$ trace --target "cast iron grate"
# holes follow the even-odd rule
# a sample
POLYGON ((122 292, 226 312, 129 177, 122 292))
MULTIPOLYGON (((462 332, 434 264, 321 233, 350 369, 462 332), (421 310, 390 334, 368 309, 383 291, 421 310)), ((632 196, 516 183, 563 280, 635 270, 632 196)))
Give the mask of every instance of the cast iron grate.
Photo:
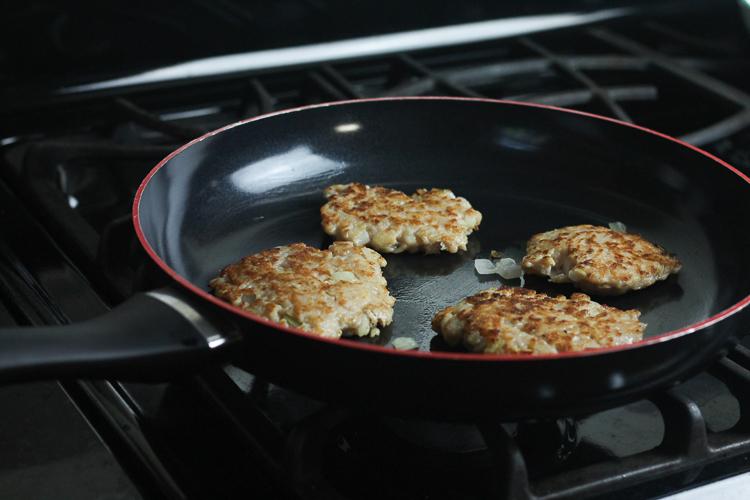
MULTIPOLYGON (((711 409, 686 395, 682 386, 663 391, 646 400, 607 412, 631 416, 650 413, 662 422, 656 441, 651 440, 648 449, 619 455, 586 441, 592 432, 583 430, 587 421, 601 414, 580 419, 502 424, 496 422, 446 423, 406 420, 384 417, 356 410, 316 405, 303 397, 246 377, 239 385, 227 384, 226 373, 213 373, 205 377, 200 388, 204 397, 215 400, 222 409, 242 418, 233 419, 237 435, 253 436, 247 442, 258 447, 277 472, 281 470, 302 498, 384 498, 398 492, 398 498, 464 498, 553 499, 601 497, 625 498, 659 495, 725 474, 730 470, 715 466, 730 463, 739 470, 746 469, 750 443, 750 409, 747 404, 750 388, 750 350, 740 344, 730 355, 713 366, 709 372, 728 394, 734 395, 728 408, 735 411, 728 428, 715 432, 711 428, 711 409), (268 400, 281 397, 286 408, 299 405, 291 421, 268 400)), ((650 440, 630 435, 633 442, 650 440)))

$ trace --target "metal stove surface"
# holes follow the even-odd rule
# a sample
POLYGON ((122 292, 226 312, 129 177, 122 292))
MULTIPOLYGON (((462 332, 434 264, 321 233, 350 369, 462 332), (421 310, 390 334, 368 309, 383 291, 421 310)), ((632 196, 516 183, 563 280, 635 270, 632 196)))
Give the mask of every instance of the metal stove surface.
MULTIPOLYGON (((662 19, 650 17, 511 39, 385 55, 346 62, 309 65, 300 69, 234 76, 169 88, 134 88, 46 107, 43 124, 34 113, 17 115, 1 129, 3 178, 44 225, 47 244, 60 245, 59 261, 69 263, 64 273, 39 272, 57 268, 30 251, 22 265, 45 297, 42 308, 60 312, 42 322, 67 321, 89 317, 138 290, 153 288, 165 281, 134 241, 128 209, 137 184, 155 162, 188 138, 239 119, 306 103, 382 95, 467 95, 527 100, 582 109, 640 123, 701 145, 740 168, 750 172, 750 89, 745 78, 749 65, 740 24, 708 25, 697 35, 695 17, 662 19)), ((385 417, 373 409, 341 408, 315 401, 265 382, 233 366, 215 367, 194 377, 157 385, 110 382, 79 382, 73 396, 96 430, 104 437, 139 490, 149 496, 171 498, 207 498, 249 496, 304 498, 493 498, 655 497, 750 470, 750 350, 741 346, 707 372, 647 400, 575 420, 502 424, 496 422, 442 423, 385 417)), ((19 242, 26 237, 21 228, 10 228, 19 242)), ((5 291, 5 302, 22 300, 5 291)))

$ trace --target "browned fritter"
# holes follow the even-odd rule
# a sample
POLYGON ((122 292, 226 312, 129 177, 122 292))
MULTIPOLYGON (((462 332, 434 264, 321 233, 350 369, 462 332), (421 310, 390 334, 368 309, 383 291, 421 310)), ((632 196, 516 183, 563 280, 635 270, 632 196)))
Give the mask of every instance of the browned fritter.
POLYGON ((615 295, 647 287, 681 270, 681 262, 662 248, 636 234, 619 232, 605 227, 590 225, 579 225, 566 227, 534 235, 527 243, 527 250, 521 266, 526 273, 547 276, 555 283, 570 283, 586 292, 603 295, 615 295))
POLYGON ((320 336, 339 338, 343 334, 362 336, 377 336, 381 327, 391 323, 395 299, 389 294, 381 269, 386 263, 385 259, 373 250, 356 246, 349 242, 335 242, 326 250, 321 250, 299 243, 277 247, 245 257, 238 262, 228 266, 209 284, 217 296, 234 305, 285 325, 297 327, 320 336))
POLYGON ((494 288, 482 291, 438 312, 432 322, 432 328, 441 335, 449 345, 463 344, 469 351, 492 354, 544 354, 574 351, 632 343, 642 339, 646 325, 638 320, 640 312, 636 310, 622 310, 594 302, 586 294, 574 293, 569 299, 562 295, 553 297, 524 288, 494 288))
POLYGON ((436 253, 443 251, 454 253, 466 249, 469 234, 478 228, 482 218, 481 213, 474 209, 466 199, 455 196, 452 191, 445 189, 420 189, 410 196, 400 191, 378 186, 369 186, 358 183, 330 186, 324 192, 329 201, 321 207, 322 226, 325 232, 336 239, 351 241, 358 245, 367 245, 383 253, 417 252, 436 253))

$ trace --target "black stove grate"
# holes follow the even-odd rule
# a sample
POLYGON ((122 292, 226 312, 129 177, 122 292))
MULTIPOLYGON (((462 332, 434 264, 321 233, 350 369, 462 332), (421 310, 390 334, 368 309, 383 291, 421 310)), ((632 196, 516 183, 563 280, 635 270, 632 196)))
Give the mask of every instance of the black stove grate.
POLYGON ((710 372, 643 401, 581 419, 503 424, 492 422, 465 424, 404 420, 318 404, 303 397, 243 375, 235 378, 245 382, 228 384, 227 373, 214 373, 203 377, 199 392, 215 403, 235 426, 234 432, 266 457, 272 470, 294 485, 303 498, 384 498, 400 492, 395 498, 484 498, 551 499, 602 497, 623 498, 661 495, 701 481, 713 479, 750 468, 750 407, 750 350, 740 344, 727 358, 715 364, 710 372), (629 432, 617 438, 614 426, 625 423, 623 419, 640 417, 644 422, 632 424, 629 432), (714 392, 709 399, 689 394, 702 384, 710 384, 714 392), (609 434, 610 442, 605 445, 595 439, 599 433, 609 434), (721 411, 710 407, 722 399, 721 411))
MULTIPOLYGON (((214 368, 194 378, 160 386, 112 383, 81 386, 91 410, 136 457, 141 457, 167 497, 208 496, 233 491, 252 492, 249 469, 260 471, 278 488, 278 496, 309 498, 560 498, 654 496, 750 468, 750 350, 740 345, 706 373, 650 399, 584 418, 542 422, 450 424, 401 420, 325 405, 257 379, 234 367, 214 368), (221 491, 216 488, 206 477, 221 478, 221 491)), ((399 95, 445 95, 515 99, 577 108, 647 125, 707 147, 742 168, 750 168, 750 97, 745 90, 726 82, 749 68, 717 39, 706 41, 651 20, 627 29, 649 33, 647 46, 612 28, 580 29, 508 40, 393 55, 163 89, 134 89, 119 95, 69 103, 48 113, 57 122, 41 133, 23 120, 1 140, 9 180, 28 200, 49 231, 99 292, 113 304, 136 291, 155 287, 165 279, 148 260, 134 239, 129 215, 130 203, 139 181, 160 158, 190 138, 233 121, 289 107, 341 99, 399 95)))

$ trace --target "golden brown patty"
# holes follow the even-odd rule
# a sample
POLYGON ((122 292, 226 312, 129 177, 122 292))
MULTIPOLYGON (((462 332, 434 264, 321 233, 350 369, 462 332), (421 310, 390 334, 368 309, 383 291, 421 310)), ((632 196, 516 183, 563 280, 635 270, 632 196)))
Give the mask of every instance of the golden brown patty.
POLYGON ((445 189, 420 189, 410 196, 400 191, 377 186, 372 187, 357 183, 333 185, 324 190, 328 201, 321 209, 322 225, 325 232, 336 239, 351 241, 358 245, 366 245, 384 253, 417 252, 438 253, 442 250, 453 253, 466 249, 469 234, 479 227, 482 217, 481 213, 473 209, 466 199, 455 196, 452 191, 445 189))
POLYGON ((285 325, 292 326, 326 337, 340 338, 343 333, 361 336, 375 336, 379 334, 378 327, 391 324, 395 298, 390 296, 381 269, 387 263, 376 251, 356 246, 349 242, 336 242, 326 250, 321 250, 299 243, 274 248, 246 257, 224 269, 210 284, 217 296, 234 305, 285 325))
POLYGON ((527 243, 527 250, 522 265, 525 273, 548 276, 553 283, 571 283, 587 292, 605 295, 614 295, 644 288, 681 270, 681 261, 660 247, 644 239, 637 234, 618 232, 605 227, 589 225, 579 225, 566 227, 534 235, 527 243))
POLYGON ((433 318, 432 328, 441 335, 447 343, 454 346, 462 343, 469 351, 492 354, 542 354, 574 351, 632 343, 641 339, 646 325, 638 320, 640 312, 636 310, 622 310, 593 302, 586 294, 574 293, 569 300, 564 296, 553 297, 524 288, 493 288, 478 293, 442 310, 433 318))

